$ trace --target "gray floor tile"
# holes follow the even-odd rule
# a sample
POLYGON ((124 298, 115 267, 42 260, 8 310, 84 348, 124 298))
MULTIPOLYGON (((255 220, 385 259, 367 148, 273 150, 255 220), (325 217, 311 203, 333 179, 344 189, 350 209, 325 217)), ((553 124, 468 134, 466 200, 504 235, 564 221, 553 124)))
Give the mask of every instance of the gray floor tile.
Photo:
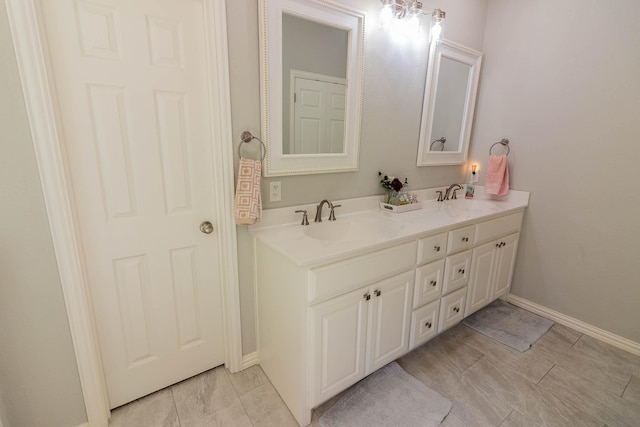
POLYGON ((241 400, 249 418, 255 427, 298 427, 297 423, 292 415, 273 387, 270 383, 266 383, 248 392, 241 396, 241 400))
POLYGON ((640 421, 640 406, 608 392, 589 380, 573 374, 556 365, 540 382, 540 386, 564 401, 610 425, 636 427, 640 421))
POLYGON ((640 377, 632 376, 623 394, 623 398, 626 400, 631 401, 635 403, 640 405, 640 377))
POLYGON ((218 412, 234 407, 241 408, 241 402, 232 385, 225 367, 219 367, 176 384, 171 387, 179 418, 183 426, 216 425, 211 423, 218 417, 218 412))
POLYGON ((528 418, 519 412, 514 409, 509 415, 498 427, 536 427, 540 425, 534 421, 528 418))
POLYGON ((490 338, 472 329, 462 325, 451 329, 451 334, 455 335, 459 341, 475 349, 497 363, 503 364, 533 382, 538 382, 555 364, 544 357, 537 356, 528 351, 526 352, 521 352, 501 344, 490 338))
POLYGON ((270 382, 258 364, 236 373, 229 373, 229 377, 238 395, 242 395, 249 391, 254 389, 261 385, 270 382))
POLYGON ((640 377, 640 357, 589 336, 583 335, 576 343, 573 347, 574 350, 581 352, 615 366, 621 370, 630 374, 640 377))
POLYGON ((178 416, 172 395, 170 389, 166 388, 118 408, 114 409, 111 414, 111 418, 109 422, 109 427, 176 427, 180 426, 178 416))

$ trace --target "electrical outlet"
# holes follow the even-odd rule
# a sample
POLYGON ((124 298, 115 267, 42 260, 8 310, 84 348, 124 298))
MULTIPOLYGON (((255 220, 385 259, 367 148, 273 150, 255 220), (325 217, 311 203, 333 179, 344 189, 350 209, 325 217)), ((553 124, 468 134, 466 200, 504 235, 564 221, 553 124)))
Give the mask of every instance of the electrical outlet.
POLYGON ((276 202, 281 201, 281 182, 279 181, 274 181, 269 183, 270 187, 270 201, 272 202, 276 202))
POLYGON ((478 176, 477 172, 472 174, 472 181, 473 183, 477 183, 478 181, 478 176))

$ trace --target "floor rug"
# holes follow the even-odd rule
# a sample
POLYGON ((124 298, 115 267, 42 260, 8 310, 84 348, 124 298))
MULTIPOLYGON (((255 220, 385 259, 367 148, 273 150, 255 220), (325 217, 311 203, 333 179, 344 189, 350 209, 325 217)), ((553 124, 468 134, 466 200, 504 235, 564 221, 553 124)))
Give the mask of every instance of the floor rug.
POLYGON ((461 323, 481 333, 521 352, 525 352, 553 326, 554 322, 498 299, 465 319, 461 323))
POLYGON ((392 362, 358 383, 350 389, 326 412, 319 417, 319 426, 324 427, 388 427, 392 426, 413 427, 422 427, 439 426, 451 409, 452 403, 448 400, 413 377, 395 362, 392 362))

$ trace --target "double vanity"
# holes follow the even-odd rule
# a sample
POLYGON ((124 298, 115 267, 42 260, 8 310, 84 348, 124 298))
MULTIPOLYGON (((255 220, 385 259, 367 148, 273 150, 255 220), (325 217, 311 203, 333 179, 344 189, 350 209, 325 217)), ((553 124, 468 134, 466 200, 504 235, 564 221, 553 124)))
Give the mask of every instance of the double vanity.
POLYGON ((255 244, 259 358, 262 368, 301 426, 309 425, 313 409, 374 371, 412 350, 509 291, 524 210, 528 204, 529 193, 512 190, 508 196, 492 200, 478 187, 475 198, 438 202, 432 196, 437 189, 423 190, 418 196, 430 199, 422 203, 421 209, 398 214, 378 209, 379 196, 340 201, 341 207, 336 209, 337 220, 300 225, 300 216, 293 211, 307 209, 313 217, 315 205, 265 211, 262 225, 251 228, 255 244))

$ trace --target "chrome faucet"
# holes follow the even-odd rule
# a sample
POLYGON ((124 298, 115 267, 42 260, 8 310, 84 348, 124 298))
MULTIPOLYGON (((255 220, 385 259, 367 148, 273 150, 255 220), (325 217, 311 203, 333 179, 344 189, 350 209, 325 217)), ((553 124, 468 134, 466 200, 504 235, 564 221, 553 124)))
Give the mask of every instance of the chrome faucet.
POLYGON ((322 222, 322 209, 324 204, 327 204, 333 211, 333 207, 332 203, 325 199, 321 201, 317 207, 316 215, 315 218, 314 222, 322 222))
POLYGON ((457 190, 461 190, 462 186, 458 184, 452 184, 446 191, 444 195, 444 200, 450 200, 450 195, 452 190, 453 192, 451 199, 457 199, 456 192, 457 190))

